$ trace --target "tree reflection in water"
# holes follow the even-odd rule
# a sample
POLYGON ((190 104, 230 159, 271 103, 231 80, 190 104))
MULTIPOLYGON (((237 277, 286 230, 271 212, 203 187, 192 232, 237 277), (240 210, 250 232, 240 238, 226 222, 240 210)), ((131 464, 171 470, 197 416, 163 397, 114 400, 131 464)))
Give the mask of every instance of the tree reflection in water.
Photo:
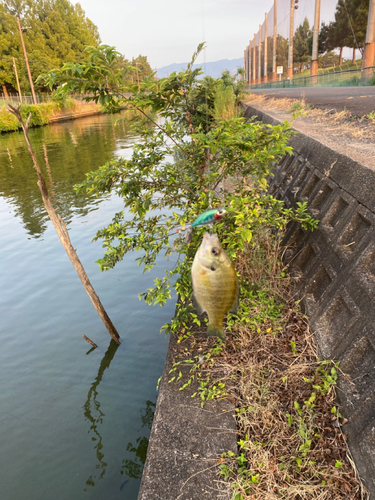
MULTIPOLYGON (((105 415, 100 407, 100 403, 97 398, 98 394, 98 387, 103 377, 104 372, 110 365, 119 346, 112 339, 108 348, 100 364, 98 373, 88 392, 87 398, 84 407, 84 416, 91 424, 89 432, 94 434, 91 439, 96 443, 94 447, 98 463, 96 466, 99 475, 91 475, 86 482, 86 486, 84 489, 85 492, 89 486, 93 487, 105 476, 107 464, 104 457, 102 437, 99 431, 105 415)), ((130 441, 125 449, 128 453, 134 453, 134 459, 123 459, 120 474, 122 475, 122 479, 126 479, 121 486, 120 489, 128 482, 129 478, 140 479, 146 458, 149 439, 145 436, 141 436, 136 439, 134 446, 130 441)), ((148 400, 145 403, 145 407, 141 409, 141 428, 151 429, 156 404, 148 400)), ((86 353, 90 353, 95 349, 93 348, 86 353)))
MULTIPOLYGON (((127 446, 127 451, 135 453, 135 458, 132 460, 127 459, 123 460, 121 474, 126 474, 130 478, 140 479, 144 464, 145 464, 149 440, 146 436, 139 436, 136 441, 136 446, 129 442, 127 446)), ((147 427, 150 431, 151 429, 156 404, 148 400, 146 403, 146 408, 141 411, 142 427, 147 427)))
MULTIPOLYGON (((90 433, 91 431, 96 435, 92 437, 92 441, 97 441, 95 446, 96 454, 99 464, 95 467, 101 471, 99 478, 91 476, 86 482, 86 486, 95 486, 95 480, 93 479, 99 480, 104 477, 106 470, 107 464, 104 460, 104 457, 102 439, 98 429, 98 425, 102 424, 104 415, 100 408, 100 403, 97 399, 98 393, 98 387, 102 379, 104 372, 109 366, 119 346, 117 343, 112 340, 100 364, 97 376, 95 379, 88 392, 87 399, 84 406, 84 412, 85 418, 91 422, 90 433), (92 412, 94 409, 96 416, 94 417, 92 412)), ((90 349, 87 354, 88 354, 93 350, 90 349)))

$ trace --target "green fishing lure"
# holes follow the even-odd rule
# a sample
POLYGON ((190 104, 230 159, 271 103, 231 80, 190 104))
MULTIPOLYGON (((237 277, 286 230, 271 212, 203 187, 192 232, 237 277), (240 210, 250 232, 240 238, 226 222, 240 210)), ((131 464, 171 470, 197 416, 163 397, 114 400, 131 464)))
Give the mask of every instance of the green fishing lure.
POLYGON ((206 211, 199 215, 197 219, 192 223, 192 227, 198 227, 206 225, 222 219, 226 212, 226 210, 222 208, 214 208, 216 209, 211 209, 206 211))

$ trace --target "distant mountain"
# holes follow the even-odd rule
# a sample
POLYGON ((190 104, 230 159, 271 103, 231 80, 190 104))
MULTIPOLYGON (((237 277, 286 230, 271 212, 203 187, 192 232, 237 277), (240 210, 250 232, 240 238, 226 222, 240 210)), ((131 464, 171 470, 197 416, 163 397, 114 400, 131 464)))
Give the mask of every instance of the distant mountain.
MULTIPOLYGON (((229 59, 224 59, 214 62, 207 62, 204 64, 196 64, 193 66, 194 68, 201 67, 204 73, 201 77, 208 75, 215 78, 219 78, 223 70, 235 71, 239 67, 243 67, 243 57, 238 59, 228 60, 229 59)), ((173 63, 173 64, 157 69, 157 77, 162 78, 166 77, 174 72, 178 72, 183 70, 187 68, 188 63, 173 63)))

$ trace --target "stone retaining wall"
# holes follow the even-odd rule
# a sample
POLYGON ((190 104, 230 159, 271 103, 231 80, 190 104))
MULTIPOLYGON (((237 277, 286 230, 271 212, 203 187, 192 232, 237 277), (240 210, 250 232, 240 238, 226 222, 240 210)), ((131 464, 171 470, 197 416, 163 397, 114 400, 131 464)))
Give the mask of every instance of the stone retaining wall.
MULTIPOLYGON (((331 149, 299 132, 291 141, 294 152, 282 158, 275 166, 269 189, 270 193, 279 199, 283 199, 288 207, 307 200, 311 214, 320 221, 318 229, 313 232, 305 231, 296 222, 290 225, 284 239, 287 250, 285 256, 292 274, 299 277, 296 292, 310 320, 322 357, 340 361, 340 374, 337 392, 343 415, 348 421, 341 430, 348 435, 348 442, 360 475, 371 494, 371 498, 375 498, 375 177, 374 171, 331 149)), ((244 117, 256 116, 261 121, 275 125, 279 122, 257 108, 248 106, 244 117)))

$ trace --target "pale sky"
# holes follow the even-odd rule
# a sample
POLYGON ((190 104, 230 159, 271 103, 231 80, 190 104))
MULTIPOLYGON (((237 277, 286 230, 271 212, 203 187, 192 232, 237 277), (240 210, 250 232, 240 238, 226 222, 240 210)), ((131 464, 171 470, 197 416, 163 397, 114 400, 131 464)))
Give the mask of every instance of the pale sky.
POLYGON ((174 63, 188 62, 199 42, 207 41, 207 49, 198 61, 199 63, 216 61, 222 59, 234 59, 243 57, 244 50, 264 19, 265 13, 269 11, 273 4, 273 0, 127 0, 80 0, 79 2, 90 20, 97 25, 103 43, 114 46, 129 59, 140 54, 146 55, 152 68, 158 68, 174 63))

